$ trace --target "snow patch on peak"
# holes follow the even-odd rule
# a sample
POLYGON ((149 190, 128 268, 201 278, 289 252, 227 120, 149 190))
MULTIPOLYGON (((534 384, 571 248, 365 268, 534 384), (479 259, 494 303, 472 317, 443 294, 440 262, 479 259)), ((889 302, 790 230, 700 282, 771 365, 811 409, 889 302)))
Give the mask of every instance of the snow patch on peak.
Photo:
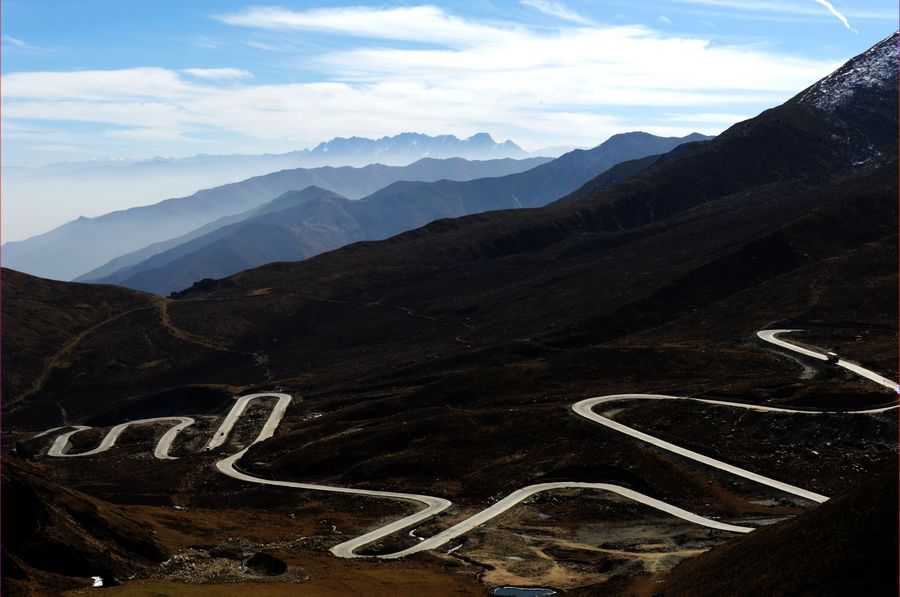
POLYGON ((848 104, 858 91, 866 89, 896 92, 898 72, 898 41, 900 41, 900 32, 896 32, 865 52, 850 60, 837 70, 808 89, 798 96, 797 101, 810 104, 827 111, 832 112, 848 104))

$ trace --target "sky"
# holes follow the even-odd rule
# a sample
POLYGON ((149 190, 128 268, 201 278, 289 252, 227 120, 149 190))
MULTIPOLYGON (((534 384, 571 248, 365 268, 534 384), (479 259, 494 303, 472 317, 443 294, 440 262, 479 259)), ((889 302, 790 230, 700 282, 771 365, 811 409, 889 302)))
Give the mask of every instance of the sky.
POLYGON ((2 0, 2 14, 2 164, 25 166, 93 159, 292 151, 338 136, 378 137, 407 131, 467 136, 484 130, 499 140, 511 139, 530 151, 547 146, 594 146, 617 132, 640 130, 678 136, 694 131, 714 134, 783 101, 896 30, 898 19, 897 0, 559 0, 381 1, 283 2, 275 4, 228 0, 2 0))

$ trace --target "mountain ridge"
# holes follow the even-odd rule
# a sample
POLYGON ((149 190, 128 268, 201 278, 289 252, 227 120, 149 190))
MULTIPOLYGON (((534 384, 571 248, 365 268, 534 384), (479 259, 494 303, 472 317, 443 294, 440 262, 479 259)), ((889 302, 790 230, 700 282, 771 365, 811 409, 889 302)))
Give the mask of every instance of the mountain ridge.
POLYGON ((585 181, 622 160, 668 150, 682 143, 708 139, 698 133, 681 138, 663 138, 640 132, 618 134, 592 150, 577 150, 525 172, 458 183, 446 180, 429 183, 397 181, 355 203, 344 199, 311 202, 282 216, 282 223, 256 222, 270 227, 271 242, 279 244, 280 249, 273 252, 271 247, 265 247, 266 237, 258 227, 254 227, 254 236, 259 242, 251 244, 240 238, 239 228, 235 228, 230 247, 223 244, 223 233, 214 231, 99 278, 88 281, 100 283, 116 283, 131 288, 164 295, 183 289, 199 279, 218 277, 265 263, 263 256, 277 256, 274 261, 295 261, 354 241, 382 239, 437 219, 505 208, 537 207, 568 193, 585 181), (271 228, 279 225, 290 226, 290 232, 271 228), (238 252, 233 246, 244 247, 238 252))
POLYGON ((412 156, 441 158, 456 157, 466 157, 470 159, 490 159, 498 157, 520 159, 534 156, 521 148, 510 140, 496 143, 489 133, 477 133, 461 140, 453 135, 442 135, 432 136, 411 132, 404 132, 393 136, 386 136, 376 139, 355 136, 351 137, 336 137, 326 142, 322 142, 305 153, 299 152, 306 160, 325 159, 325 153, 330 160, 337 154, 348 165, 360 165, 360 160, 371 162, 371 159, 385 160, 388 165, 398 162, 407 163, 412 156))
POLYGON ((37 167, 3 166, 4 218, 3 238, 24 240, 87 214, 98 214, 154 203, 165 198, 186 196, 200 189, 207 189, 286 169, 353 166, 360 167, 378 163, 391 166, 405 166, 425 157, 444 159, 458 157, 472 161, 511 158, 556 157, 563 152, 552 148, 528 153, 511 141, 497 143, 485 132, 461 139, 451 135, 430 136, 417 133, 403 133, 376 139, 337 137, 309 148, 283 153, 214 155, 200 154, 183 158, 166 157, 107 159, 55 163, 37 167), (43 222, 35 217, 35 213, 47 213, 43 222), (18 226, 11 229, 6 220, 17 222, 18 226))
POLYGON ((244 211, 262 203, 286 191, 315 184, 331 188, 348 196, 360 197, 396 180, 404 178, 437 180, 443 178, 475 178, 489 174, 516 172, 547 161, 543 158, 532 158, 522 161, 502 159, 479 162, 453 158, 443 160, 423 158, 407 166, 370 165, 362 168, 334 167, 283 170, 210 189, 205 189, 184 197, 168 199, 153 204, 111 212, 95 218, 82 217, 48 232, 26 240, 3 244, 4 263, 10 267, 52 278, 76 278, 123 254, 140 249, 147 245, 177 237, 216 219, 244 211))

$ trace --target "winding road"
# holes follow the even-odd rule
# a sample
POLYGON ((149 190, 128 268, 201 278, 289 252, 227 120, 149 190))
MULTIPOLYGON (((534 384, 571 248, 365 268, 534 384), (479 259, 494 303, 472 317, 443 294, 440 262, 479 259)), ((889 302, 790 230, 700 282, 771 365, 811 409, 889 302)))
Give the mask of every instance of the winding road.
POLYGON ((208 444, 205 449, 212 450, 222 445, 226 440, 236 422, 243 412, 249 402, 258 398, 271 397, 277 398, 277 402, 261 431, 253 443, 258 443, 273 436, 284 415, 291 400, 291 395, 279 393, 259 393, 244 396, 238 399, 208 444))
MULTIPOLYGON (((249 483, 395 500, 425 506, 414 513, 335 546, 330 550, 334 555, 344 558, 367 557, 358 555, 357 551, 399 531, 421 523, 450 508, 453 503, 443 498, 417 494, 349 488, 267 479, 248 474, 238 469, 237 464, 252 445, 273 437, 291 401, 291 395, 280 393, 257 393, 238 398, 204 449, 213 450, 224 444, 249 403, 254 400, 275 398, 276 402, 260 432, 252 443, 241 450, 216 462, 216 469, 229 477, 249 483)), ((827 501, 826 496, 753 472, 657 438, 594 412, 594 407, 615 402, 650 400, 680 400, 761 412, 814 416, 833 411, 803 410, 715 400, 649 394, 620 394, 585 399, 573 405, 573 411, 580 416, 658 448, 705 465, 817 503, 827 501)), ((374 556, 385 559, 399 558, 415 553, 439 548, 474 529, 538 493, 560 489, 588 489, 610 492, 695 524, 718 530, 739 533, 751 532, 754 528, 728 524, 704 517, 623 486, 607 483, 571 482, 551 482, 531 485, 518 489, 492 505, 437 534, 403 550, 374 556)), ((67 453, 71 436, 91 428, 80 425, 56 437, 47 456, 74 457, 95 455, 110 449, 128 426, 169 422, 175 423, 159 440, 153 454, 157 459, 174 459, 168 453, 178 433, 195 422, 190 417, 162 417, 122 423, 110 429, 96 449, 76 454, 67 453)), ((757 335, 763 341, 816 360, 829 361, 825 354, 785 341, 777 336, 796 330, 761 330, 757 335)), ((900 389, 897 383, 858 365, 839 358, 834 364, 897 393, 900 389)), ((897 409, 899 405, 895 402, 888 406, 851 411, 839 411, 845 414, 875 414, 897 409)), ((58 427, 34 436, 45 436, 65 428, 58 427)))
POLYGON ((71 436, 92 428, 87 426, 74 426, 74 430, 58 435, 48 452, 48 456, 57 457, 73 457, 90 456, 104 452, 112 448, 123 431, 130 426, 154 424, 168 422, 176 423, 159 439, 154 451, 154 455, 157 459, 166 460, 173 460, 177 457, 170 456, 169 451, 174 440, 181 431, 195 422, 194 418, 186 417, 158 417, 127 422, 113 426, 103 439, 97 448, 89 451, 73 454, 68 452, 71 436))
MULTIPOLYGON (((774 330, 764 330, 757 333, 759 338, 772 344, 815 359, 825 361, 829 360, 826 355, 777 338, 778 334, 803 331, 794 329, 776 329, 774 330)), ((840 359, 834 364, 896 392, 900 392, 900 386, 897 382, 893 381, 851 362, 840 359)), ((880 412, 897 406, 893 406, 886 409, 867 411, 856 411, 859 412, 880 412)))

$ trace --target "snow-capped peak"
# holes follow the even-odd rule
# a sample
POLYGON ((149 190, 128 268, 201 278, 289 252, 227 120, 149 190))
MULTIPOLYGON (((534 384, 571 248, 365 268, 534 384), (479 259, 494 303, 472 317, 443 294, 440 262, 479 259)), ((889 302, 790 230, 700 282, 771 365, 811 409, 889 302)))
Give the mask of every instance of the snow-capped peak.
POLYGON ((897 87, 898 67, 898 40, 900 40, 900 32, 896 32, 865 52, 853 58, 833 73, 806 90, 797 97, 797 101, 811 104, 821 109, 832 112, 848 104, 859 90, 865 89, 889 91, 895 92, 897 87))

